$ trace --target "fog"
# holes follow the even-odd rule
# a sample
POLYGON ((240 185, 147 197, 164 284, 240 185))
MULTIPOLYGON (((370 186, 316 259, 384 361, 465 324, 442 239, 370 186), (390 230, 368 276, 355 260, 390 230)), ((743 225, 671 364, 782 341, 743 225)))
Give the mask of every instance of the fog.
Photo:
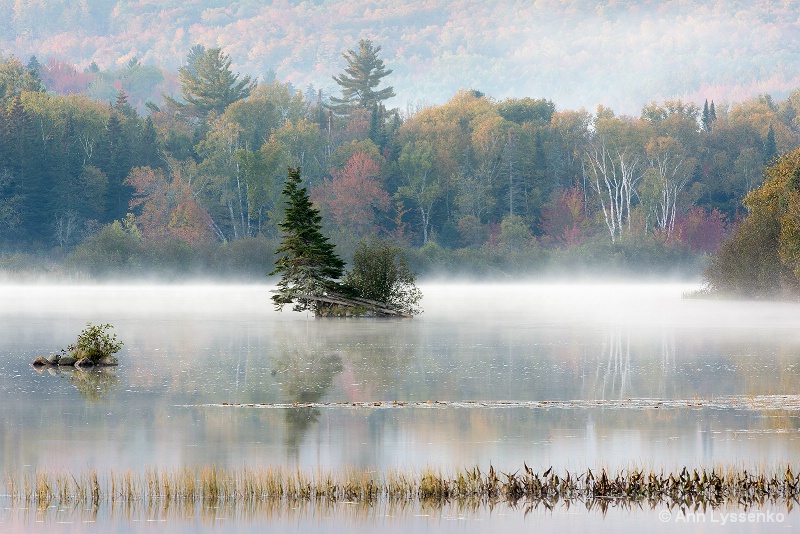
MULTIPOLYGON (((424 281, 419 284, 423 294, 423 314, 412 320, 425 323, 434 322, 504 324, 508 327, 522 325, 553 326, 616 325, 636 328, 651 327, 720 328, 733 330, 800 329, 800 305, 793 302, 772 302, 694 298, 694 293, 703 287, 699 282, 616 281, 580 279, 570 282, 562 280, 491 283, 476 281, 424 281)), ((49 283, 7 284, 0 284, 0 316, 56 315, 100 322, 104 317, 194 315, 216 316, 237 315, 292 322, 313 320, 313 314, 292 312, 289 305, 281 312, 275 311, 270 299, 275 286, 268 283, 231 284, 190 282, 182 284, 122 283, 89 284, 49 283)))
POLYGON ((91 0, 67 6, 62 2, 7 2, 0 5, 0 48, 25 60, 32 55, 74 62, 84 69, 94 60, 102 69, 126 68, 131 59, 175 71, 192 45, 220 46, 231 56, 235 70, 265 80, 273 70, 279 81, 289 81, 302 90, 311 84, 332 94, 338 92, 330 77, 343 69, 342 53, 363 37, 381 44, 397 97, 388 104, 404 109, 421 103, 442 104, 461 88, 474 88, 497 98, 529 96, 552 99, 560 109, 595 108, 598 103, 635 116, 648 101, 679 97, 702 105, 704 100, 739 101, 767 92, 780 99, 800 85, 800 56, 797 52, 796 25, 800 9, 796 2, 734 2, 719 0, 684 0, 488 2, 472 0, 428 0, 417 2, 327 0, 318 2, 226 2, 224 6, 209 0, 189 3, 91 0))

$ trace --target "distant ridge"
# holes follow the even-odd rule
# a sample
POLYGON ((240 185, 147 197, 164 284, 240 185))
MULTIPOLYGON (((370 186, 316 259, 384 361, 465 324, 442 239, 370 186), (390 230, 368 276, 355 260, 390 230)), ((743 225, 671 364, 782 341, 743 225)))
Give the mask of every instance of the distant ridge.
POLYGON ((394 69, 392 83, 398 96, 388 104, 403 108, 408 104, 444 104, 459 88, 474 88, 496 98, 531 96, 552 99, 560 109, 591 109, 601 102, 619 112, 637 115, 645 101, 676 97, 702 104, 703 100, 740 101, 764 92, 781 98, 800 85, 800 41, 797 36, 800 2, 734 2, 722 0, 556 1, 425 0, 410 2, 391 0, 281 0, 269 2, 207 0, 117 1, 104 0, 27 2, 0 1, 0 52, 26 60, 34 53, 43 64, 51 57, 87 66, 94 61, 102 69, 122 68, 136 57, 142 63, 175 71, 193 43, 224 47, 239 72, 264 79, 270 72, 304 90, 310 84, 328 91, 336 89, 331 77, 342 69, 341 53, 363 37, 380 44, 388 67, 394 69))

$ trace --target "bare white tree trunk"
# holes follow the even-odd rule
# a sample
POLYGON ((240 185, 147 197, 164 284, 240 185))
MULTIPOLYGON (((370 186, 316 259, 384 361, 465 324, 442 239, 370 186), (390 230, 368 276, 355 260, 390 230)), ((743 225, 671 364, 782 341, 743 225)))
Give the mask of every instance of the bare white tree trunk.
POLYGON ((636 190, 636 185, 640 180, 642 176, 639 170, 639 156, 619 149, 609 149, 604 139, 598 139, 587 148, 586 154, 589 164, 590 184, 599 201, 612 242, 622 236, 624 227, 630 233, 630 216, 632 200, 636 190))
POLYGON ((650 166, 658 172, 659 193, 658 202, 655 207, 656 226, 665 232, 668 239, 671 235, 674 226, 677 209, 677 203, 678 197, 688 182, 689 176, 685 162, 685 158, 681 155, 676 155, 666 151, 650 159, 650 166))

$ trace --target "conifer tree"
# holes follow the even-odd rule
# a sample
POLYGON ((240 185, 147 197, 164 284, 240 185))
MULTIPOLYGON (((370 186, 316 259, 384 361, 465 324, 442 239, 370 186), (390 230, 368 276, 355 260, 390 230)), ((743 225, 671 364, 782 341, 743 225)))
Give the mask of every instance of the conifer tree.
POLYGON ((187 65, 179 69, 179 75, 185 100, 191 106, 203 117, 212 111, 222 114, 229 105, 248 96, 256 84, 248 75, 240 79, 238 74, 233 74, 230 69, 231 61, 230 57, 219 48, 205 49, 199 46, 194 46, 190 52, 187 65))
POLYGON ((347 115, 355 108, 371 109, 385 100, 396 96, 391 86, 376 90, 382 79, 393 72, 391 69, 387 70, 382 59, 377 56, 382 47, 373 45, 371 40, 361 39, 358 44, 358 50, 348 50, 343 56, 348 64, 343 74, 333 77, 334 81, 342 88, 342 98, 331 97, 331 108, 338 114, 347 115))
POLYGON ((768 132, 766 138, 764 142, 764 147, 763 151, 764 159, 765 164, 770 164, 774 162, 778 155, 777 145, 775 139, 775 133, 772 125, 770 124, 768 132))
POLYGON ((322 233, 320 212, 311 203, 306 187, 301 187, 301 175, 300 168, 290 168, 283 192, 285 200, 285 218, 278 226, 284 231, 282 245, 277 249, 276 254, 283 255, 275 262, 275 268, 269 275, 281 275, 277 292, 272 299, 278 311, 286 304, 294 303, 293 311, 311 310, 318 314, 320 302, 311 298, 341 289, 337 280, 343 276, 345 264, 334 251, 335 247, 322 233))

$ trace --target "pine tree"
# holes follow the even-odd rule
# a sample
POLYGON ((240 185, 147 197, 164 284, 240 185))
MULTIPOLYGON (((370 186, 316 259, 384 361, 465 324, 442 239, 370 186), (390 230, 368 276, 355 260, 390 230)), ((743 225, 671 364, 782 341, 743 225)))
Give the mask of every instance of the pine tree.
POLYGON ((294 311, 310 310, 319 314, 321 303, 313 298, 341 289, 337 280, 342 277, 345 264, 334 251, 335 247, 322 233, 320 212, 311 203, 306 187, 301 187, 301 168, 290 168, 283 192, 285 200, 285 219, 278 225, 284 232, 282 244, 275 253, 283 255, 275 262, 275 268, 269 275, 281 275, 277 293, 271 298, 279 311, 286 304, 292 303, 294 311))
POLYGON ((706 98, 704 105, 702 113, 702 121, 703 131, 707 132, 711 131, 711 118, 709 108, 708 100, 706 98))
POLYGON ((358 44, 358 51, 350 50, 343 54, 348 64, 343 74, 332 77, 342 89, 342 98, 331 97, 331 108, 338 114, 347 115, 356 107, 369 110, 383 101, 396 96, 391 86, 375 91, 382 79, 394 71, 385 69, 383 60, 378 57, 381 47, 373 45, 371 40, 361 39, 358 44))
POLYGON ((213 111, 221 115, 229 105, 248 96, 256 84, 248 75, 239 80, 239 74, 233 74, 230 69, 231 59, 218 48, 205 49, 195 46, 190 52, 187 65, 178 70, 182 88, 182 92, 187 103, 203 116, 213 111))

